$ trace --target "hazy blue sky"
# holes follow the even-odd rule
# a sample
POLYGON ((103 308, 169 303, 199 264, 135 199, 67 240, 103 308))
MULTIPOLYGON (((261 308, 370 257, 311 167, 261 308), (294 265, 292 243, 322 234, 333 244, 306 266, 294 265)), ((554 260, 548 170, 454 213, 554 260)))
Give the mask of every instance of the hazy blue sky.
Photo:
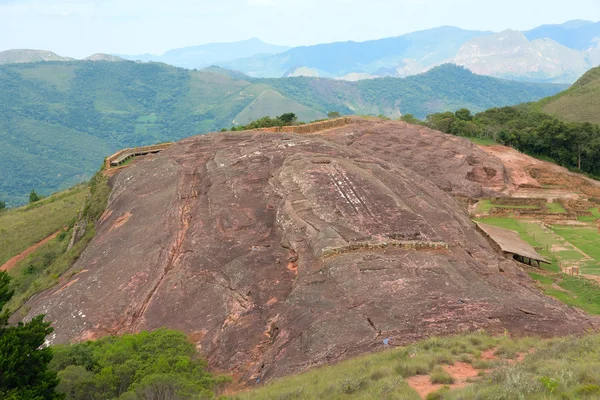
POLYGON ((135 54, 148 52, 160 54, 168 49, 212 42, 225 42, 257 37, 270 43, 295 46, 336 41, 354 40, 359 41, 393 36, 443 25, 454 25, 462 28, 499 31, 507 28, 525 30, 546 23, 560 23, 573 19, 600 20, 600 0, 333 0, 51 0, 0 0, 0 51, 12 48, 29 48, 50 50, 66 56, 83 57, 97 52, 135 54))

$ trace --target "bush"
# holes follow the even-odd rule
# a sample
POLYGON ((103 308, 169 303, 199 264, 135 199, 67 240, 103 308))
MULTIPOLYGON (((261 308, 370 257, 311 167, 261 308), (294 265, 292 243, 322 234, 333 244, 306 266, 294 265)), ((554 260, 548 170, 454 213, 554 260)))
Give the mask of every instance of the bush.
POLYGON ((213 390, 228 378, 214 377, 206 371, 206 362, 199 357, 194 346, 182 332, 161 329, 151 333, 145 332, 134 335, 125 335, 121 337, 107 337, 94 342, 57 346, 55 350, 55 357, 51 365, 62 380, 58 390, 66 395, 66 399, 99 398, 115 398, 120 397, 130 399, 158 399, 162 398, 193 399, 214 396, 213 390))
POLYGON ((593 384, 589 384, 581 387, 576 390, 576 393, 581 396, 599 396, 600 398, 600 386, 593 384))
POLYGON ((445 371, 443 367, 439 365, 437 365, 432 369, 430 377, 430 380, 432 384, 450 384, 454 383, 454 378, 446 371, 445 371))

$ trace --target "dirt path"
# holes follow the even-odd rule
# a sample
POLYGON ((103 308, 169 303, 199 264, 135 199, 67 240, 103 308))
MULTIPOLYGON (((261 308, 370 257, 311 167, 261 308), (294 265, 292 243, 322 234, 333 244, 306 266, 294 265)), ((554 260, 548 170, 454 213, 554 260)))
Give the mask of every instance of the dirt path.
POLYGON ((33 245, 21 253, 15 256, 8 260, 5 264, 0 267, 0 271, 7 271, 13 268, 21 261, 38 249, 45 244, 54 238, 63 231, 64 227, 36 244, 33 245))

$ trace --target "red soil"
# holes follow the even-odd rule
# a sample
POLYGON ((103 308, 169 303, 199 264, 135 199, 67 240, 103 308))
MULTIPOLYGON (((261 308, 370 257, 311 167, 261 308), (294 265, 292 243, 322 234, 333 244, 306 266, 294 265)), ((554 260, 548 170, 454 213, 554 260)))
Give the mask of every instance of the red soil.
POLYGON ((8 260, 5 264, 0 267, 0 271, 8 271, 15 267, 18 263, 27 257, 42 246, 48 242, 53 239, 60 233, 64 230, 61 229, 36 244, 33 245, 21 253, 15 256, 8 260))

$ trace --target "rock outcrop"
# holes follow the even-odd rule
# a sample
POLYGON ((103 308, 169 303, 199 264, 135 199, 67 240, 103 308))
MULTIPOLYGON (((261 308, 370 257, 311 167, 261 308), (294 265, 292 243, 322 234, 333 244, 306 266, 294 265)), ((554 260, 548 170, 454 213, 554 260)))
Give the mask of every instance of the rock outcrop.
POLYGON ((317 135, 255 132, 218 133, 189 138, 116 174, 108 207, 98 225, 96 236, 68 275, 71 279, 29 301, 30 316, 45 312, 56 330, 49 339, 54 343, 91 339, 107 335, 166 327, 186 331, 215 369, 226 371, 245 383, 268 379, 385 347, 409 343, 422 337, 482 329, 519 334, 561 335, 582 333, 594 324, 588 317, 545 296, 531 286, 528 276, 514 263, 497 255, 451 195, 476 196, 505 185, 502 164, 465 140, 402 123, 361 121, 317 135))

